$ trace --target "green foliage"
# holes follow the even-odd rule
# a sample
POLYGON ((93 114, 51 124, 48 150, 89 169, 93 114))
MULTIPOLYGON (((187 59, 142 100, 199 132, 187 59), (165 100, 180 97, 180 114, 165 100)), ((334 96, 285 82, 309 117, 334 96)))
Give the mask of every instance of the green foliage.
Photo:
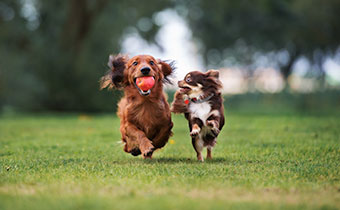
MULTIPOLYGON (((209 1, 186 1, 182 3, 188 12, 183 14, 189 21, 188 26, 193 30, 193 36, 200 40, 203 46, 202 51, 208 64, 216 66, 224 59, 230 57, 237 59, 239 63, 249 65, 253 60, 249 61, 250 57, 259 52, 275 52, 285 50, 289 53, 288 60, 283 62, 279 60, 276 61, 283 73, 286 77, 290 74, 292 65, 299 56, 305 56, 321 68, 324 58, 330 55, 336 51, 340 45, 340 25, 337 23, 340 18, 340 2, 336 0, 321 1, 317 0, 298 0, 294 1, 290 0, 251 0, 229 1, 218 0, 213 2, 209 1)), ((179 13, 183 7, 179 7, 179 13)))
POLYGON ((214 160, 201 163, 196 161, 194 151, 191 144, 187 123, 183 116, 174 116, 174 135, 166 146, 155 154, 153 160, 146 160, 124 153, 120 144, 119 119, 111 115, 40 115, 2 116, 0 122, 0 209, 168 209, 293 209, 340 209, 339 197, 340 179, 339 165, 340 161, 340 150, 339 113, 331 113, 322 115, 265 114, 238 114, 229 109, 226 116, 226 125, 219 137, 218 143, 213 152, 214 160))
POLYGON ((289 75, 293 62, 301 55, 305 55, 316 62, 320 67, 325 56, 332 54, 339 45, 340 29, 338 25, 340 5, 339 0, 329 0, 321 2, 314 0, 255 0, 226 1, 222 0, 210 1, 188 1, 150 0, 146 3, 134 0, 119 1, 97 0, 73 0, 60 2, 56 0, 45 1, 41 0, 1 0, 0 5, 0 111, 7 110, 42 111, 42 110, 92 112, 115 110, 115 105, 121 95, 117 90, 113 94, 106 91, 99 91, 98 79, 105 73, 107 58, 110 53, 116 54, 120 52, 122 37, 129 31, 138 31, 147 41, 152 42, 159 26, 153 20, 154 14, 167 8, 174 8, 188 20, 188 25, 193 31, 193 36, 201 41, 203 52, 207 61, 215 67, 225 58, 238 58, 237 63, 251 64, 254 53, 286 50, 289 54, 287 61, 278 61, 285 76, 289 75), (146 30, 137 26, 141 19, 149 23, 151 27, 146 30), (29 7, 33 3, 35 7, 29 7))
MULTIPOLYGON (((89 1, 74 0, 61 2, 55 0, 47 1, 37 0, 35 5, 38 17, 36 26, 30 16, 25 18, 23 12, 25 1, 17 0, 0 2, 0 37, 2 44, 0 48, 0 107, 4 105, 26 110, 38 110, 45 109, 59 111, 106 111, 115 109, 114 105, 119 98, 119 93, 112 94, 105 91, 100 92, 98 81, 108 68, 106 66, 108 55, 112 53, 118 54, 120 50, 120 42, 127 28, 136 26, 139 19, 144 18, 151 18, 154 13, 162 10, 170 5, 167 0, 153 0, 146 4, 142 4, 138 1, 131 0, 125 1, 109 1, 105 0, 89 1), (13 12, 14 16, 6 20, 4 15, 8 12, 13 12)), ((141 35, 151 41, 156 33, 158 26, 151 21, 151 29, 147 31, 142 31, 141 35)))
POLYGON ((238 112, 247 113, 288 113, 286 114, 295 113, 295 114, 302 113, 308 113, 312 112, 315 114, 321 114, 325 113, 334 112, 340 113, 340 96, 339 91, 319 91, 321 92, 307 93, 295 93, 283 92, 275 94, 250 93, 239 95, 232 95, 224 97, 224 104, 227 108, 238 112))

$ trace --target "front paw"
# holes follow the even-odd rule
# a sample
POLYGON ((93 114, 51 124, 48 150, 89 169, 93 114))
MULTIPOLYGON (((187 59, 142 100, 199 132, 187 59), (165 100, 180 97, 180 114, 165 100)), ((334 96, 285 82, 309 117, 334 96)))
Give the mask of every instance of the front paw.
POLYGON ((198 136, 199 132, 199 130, 197 129, 193 129, 190 133, 191 138, 192 137, 194 137, 198 136))
POLYGON ((208 120, 207 123, 207 125, 211 127, 211 131, 214 136, 217 137, 220 132, 220 130, 218 128, 218 123, 216 121, 212 120, 208 120))
POLYGON ((217 127, 212 127, 211 131, 216 138, 219 134, 220 132, 220 131, 217 127))
POLYGON ((152 155, 155 149, 154 147, 149 140, 147 140, 143 142, 140 146, 141 153, 144 159, 145 158, 151 158, 152 155))
POLYGON ((130 151, 131 155, 136 156, 140 155, 141 153, 140 149, 138 148, 134 148, 134 149, 130 151))
POLYGON ((207 122, 207 126, 214 127, 218 127, 216 123, 216 121, 212 120, 207 120, 206 124, 207 122))

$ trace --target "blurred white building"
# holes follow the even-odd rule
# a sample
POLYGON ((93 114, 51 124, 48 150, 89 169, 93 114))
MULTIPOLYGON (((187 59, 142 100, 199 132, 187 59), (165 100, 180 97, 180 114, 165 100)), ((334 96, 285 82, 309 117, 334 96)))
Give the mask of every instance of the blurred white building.
POLYGON ((265 68, 261 69, 257 69, 255 70, 253 78, 254 84, 255 89, 261 92, 268 93, 277 93, 282 91, 285 87, 285 83, 284 79, 282 75, 278 70, 271 68, 265 68))
POLYGON ((305 93, 309 93, 317 90, 319 86, 319 85, 315 78, 309 78, 300 76, 296 74, 293 74, 289 76, 288 81, 290 88, 293 92, 305 93))
POLYGON ((223 93, 228 94, 242 94, 251 91, 258 91, 266 93, 275 93, 279 92, 283 90, 285 86, 285 82, 280 72, 272 68, 256 69, 252 77, 248 77, 246 71, 241 69, 235 68, 225 68, 220 70, 220 78, 223 84, 223 93))
POLYGON ((248 81, 245 72, 239 69, 233 68, 226 68, 224 69, 220 69, 220 79, 223 84, 223 93, 226 94, 242 94, 247 92, 248 90, 248 81))

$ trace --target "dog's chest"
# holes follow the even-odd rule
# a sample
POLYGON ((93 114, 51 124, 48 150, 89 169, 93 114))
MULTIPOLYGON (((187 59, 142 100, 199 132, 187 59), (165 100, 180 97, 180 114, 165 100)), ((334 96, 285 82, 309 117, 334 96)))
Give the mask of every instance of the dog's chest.
POLYGON ((201 119, 204 124, 209 116, 211 110, 211 106, 210 106, 209 102, 204 102, 202 103, 190 103, 189 107, 189 111, 190 111, 192 117, 201 119))

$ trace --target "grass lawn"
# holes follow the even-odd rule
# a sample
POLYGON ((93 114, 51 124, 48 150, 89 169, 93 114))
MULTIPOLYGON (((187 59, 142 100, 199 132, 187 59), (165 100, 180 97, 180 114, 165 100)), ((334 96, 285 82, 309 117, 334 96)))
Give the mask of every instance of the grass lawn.
POLYGON ((155 152, 153 160, 143 160, 139 157, 134 157, 123 152, 120 142, 119 121, 114 115, 97 115, 93 116, 77 115, 25 115, 0 117, 0 209, 138 209, 228 209, 340 209, 340 114, 313 115, 277 114, 251 114, 231 113, 226 115, 226 125, 218 139, 218 143, 213 152, 214 160, 201 163, 197 162, 190 138, 186 121, 183 116, 174 116, 174 135, 164 148, 155 152))

